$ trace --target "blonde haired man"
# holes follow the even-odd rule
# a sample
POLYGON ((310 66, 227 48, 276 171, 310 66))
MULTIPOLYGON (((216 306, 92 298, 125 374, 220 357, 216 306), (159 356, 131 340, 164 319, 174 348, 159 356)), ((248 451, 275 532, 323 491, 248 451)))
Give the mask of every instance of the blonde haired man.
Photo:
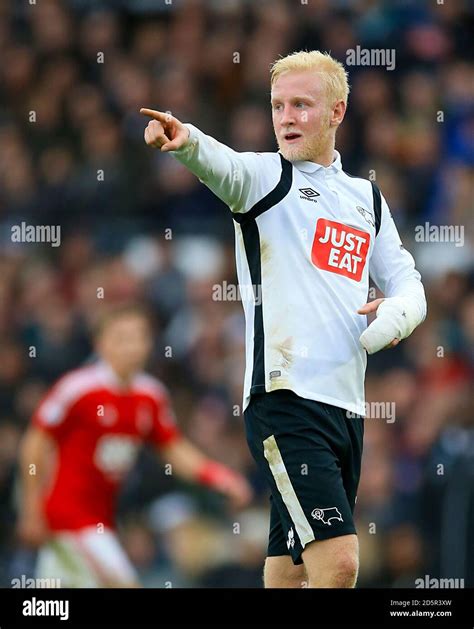
POLYGON ((271 70, 271 103, 273 124, 279 153, 238 153, 170 115, 144 108, 140 112, 152 118, 144 132, 147 145, 171 153, 231 208, 236 234, 236 262, 240 285, 254 288, 254 299, 243 299, 246 322, 246 368, 243 404, 248 444, 271 489, 270 539, 264 574, 265 587, 355 587, 358 569, 358 545, 353 515, 360 472, 365 409, 364 390, 366 355, 392 346, 408 336, 426 315, 425 293, 411 255, 404 249, 388 207, 376 185, 367 180, 349 176, 342 169, 340 154, 335 149, 336 132, 345 117, 349 90, 345 68, 328 54, 315 51, 295 53, 276 61, 271 70), (370 276, 386 296, 366 304, 370 276), (366 315, 375 311, 378 317, 367 327, 366 315))

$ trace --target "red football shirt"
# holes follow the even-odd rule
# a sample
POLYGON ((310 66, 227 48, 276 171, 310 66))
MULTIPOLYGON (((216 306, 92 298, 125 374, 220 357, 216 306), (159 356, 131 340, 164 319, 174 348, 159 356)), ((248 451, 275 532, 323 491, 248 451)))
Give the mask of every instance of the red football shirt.
POLYGON ((114 372, 107 364, 101 362, 68 373, 55 384, 40 404, 32 420, 34 425, 46 431, 56 441, 58 449, 58 461, 52 485, 45 499, 44 508, 47 521, 51 530, 76 530, 85 526, 101 524, 113 528, 116 497, 122 481, 134 463, 139 446, 146 441, 160 447, 179 437, 179 433, 166 389, 158 380, 144 373, 138 374, 127 388, 123 388, 114 372))

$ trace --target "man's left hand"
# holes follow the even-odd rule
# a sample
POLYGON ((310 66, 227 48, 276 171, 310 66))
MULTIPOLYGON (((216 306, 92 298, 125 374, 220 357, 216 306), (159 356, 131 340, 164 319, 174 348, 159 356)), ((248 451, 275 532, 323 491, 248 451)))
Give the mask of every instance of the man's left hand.
MULTIPOLYGON (((365 315, 369 314, 373 312, 376 312, 379 306, 384 300, 384 298, 380 298, 367 303, 358 310, 358 314, 365 315)), ((398 345, 400 341, 400 339, 395 338, 384 347, 381 349, 387 349, 392 348, 398 345)))

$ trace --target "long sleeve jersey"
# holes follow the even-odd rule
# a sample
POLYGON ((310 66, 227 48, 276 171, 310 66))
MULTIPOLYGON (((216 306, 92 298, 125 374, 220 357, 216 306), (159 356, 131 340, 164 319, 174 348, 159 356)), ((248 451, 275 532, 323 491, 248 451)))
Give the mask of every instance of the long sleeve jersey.
POLYGON ((172 154, 218 196, 231 209, 235 232, 236 265, 246 322, 246 365, 243 402, 244 411, 253 393, 290 389, 303 398, 324 402, 361 415, 365 414, 364 380, 367 358, 359 338, 367 326, 367 318, 356 312, 367 300, 370 276, 386 297, 401 296, 410 301, 416 325, 426 316, 426 302, 423 286, 412 256, 404 247, 386 202, 376 185, 366 179, 350 176, 342 170, 340 155, 336 151, 331 165, 327 167, 308 161, 289 162, 278 152, 237 152, 203 133, 189 123, 190 137, 186 145, 172 154))

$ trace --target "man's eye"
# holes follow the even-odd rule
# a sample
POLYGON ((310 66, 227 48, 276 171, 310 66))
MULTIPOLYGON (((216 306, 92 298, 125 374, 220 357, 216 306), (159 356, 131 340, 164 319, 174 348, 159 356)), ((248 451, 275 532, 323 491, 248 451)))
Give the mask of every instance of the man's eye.
POLYGON ((275 111, 280 111, 282 107, 281 104, 275 104, 274 103, 273 108, 275 111))
POLYGON ((297 102, 296 105, 296 107, 301 108, 303 108, 305 105, 305 103, 301 102, 297 102))

